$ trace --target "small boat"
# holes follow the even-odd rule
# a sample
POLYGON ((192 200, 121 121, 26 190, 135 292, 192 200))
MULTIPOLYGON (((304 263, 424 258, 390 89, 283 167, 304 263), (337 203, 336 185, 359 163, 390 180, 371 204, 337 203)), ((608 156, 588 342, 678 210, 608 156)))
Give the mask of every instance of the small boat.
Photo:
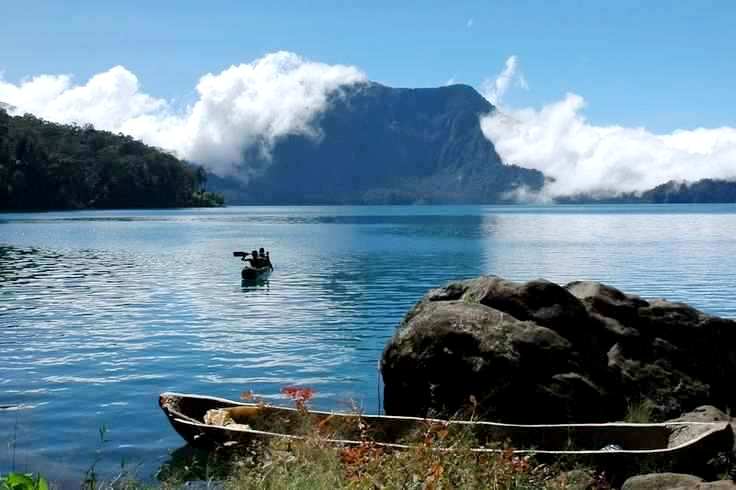
POLYGON ((243 281, 252 281, 254 282, 267 280, 266 279, 270 276, 271 268, 267 266, 258 268, 253 267, 247 264, 242 270, 241 274, 243 281))
MULTIPOLYGON (((478 444, 469 450, 476 452, 502 452, 513 448, 514 454, 532 454, 536 457, 569 455, 584 457, 595 463, 625 462, 649 460, 654 463, 683 463, 680 467, 706 461, 722 451, 728 452, 733 446, 734 436, 729 422, 673 422, 640 424, 619 422, 601 423, 540 425, 525 425, 478 421, 428 419, 415 417, 372 415, 310 411, 252 403, 243 403, 209 396, 163 393, 159 399, 160 406, 174 429, 190 444, 196 447, 226 446, 271 439, 301 439, 308 437, 302 432, 305 426, 319 429, 319 437, 325 443, 343 446, 360 445, 362 437, 368 437, 375 445, 388 448, 408 449, 433 427, 450 433, 469 430, 478 444), (305 417, 310 417, 310 423, 305 424, 305 417)), ((451 451, 451 447, 437 446, 438 451, 451 451)))
POLYGON ((238 251, 233 252, 233 257, 240 257, 243 261, 247 260, 252 263, 245 265, 241 272, 242 280, 248 282, 260 282, 265 281, 273 270, 273 268, 270 262, 270 253, 266 253, 266 258, 255 262, 254 258, 257 254, 256 250, 253 253, 238 251), (268 264, 261 267, 253 267, 254 262, 256 264, 268 264), (251 254, 252 259, 245 259, 251 254))

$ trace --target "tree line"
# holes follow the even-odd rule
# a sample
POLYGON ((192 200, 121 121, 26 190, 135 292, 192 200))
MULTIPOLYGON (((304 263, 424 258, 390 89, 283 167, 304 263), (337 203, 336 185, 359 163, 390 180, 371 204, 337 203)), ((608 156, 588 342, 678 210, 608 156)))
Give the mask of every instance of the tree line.
POLYGON ((90 125, 64 125, 49 122, 30 115, 12 116, 0 107, 0 210, 37 210, 103 208, 134 208, 218 206, 224 203, 221 195, 205 191, 207 175, 203 168, 181 160, 162 150, 144 144, 126 135, 97 130, 90 125))

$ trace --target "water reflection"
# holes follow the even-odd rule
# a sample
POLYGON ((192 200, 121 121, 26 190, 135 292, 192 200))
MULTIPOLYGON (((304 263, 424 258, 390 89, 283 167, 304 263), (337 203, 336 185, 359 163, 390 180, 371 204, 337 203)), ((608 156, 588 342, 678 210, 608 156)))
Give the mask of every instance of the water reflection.
POLYGON ((170 456, 158 469, 155 474, 155 479, 162 483, 171 483, 173 479, 184 481, 201 481, 224 480, 229 475, 238 455, 236 451, 221 448, 215 451, 208 451, 184 445, 171 452, 170 456))
POLYGON ((672 300, 688 302, 711 313, 731 317, 736 316, 736 305, 728 293, 736 284, 732 271, 736 269, 736 243, 729 229, 736 223, 734 214, 693 212, 692 207, 687 207, 691 212, 679 214, 656 212, 629 214, 610 213, 546 215, 542 218, 532 215, 507 215, 485 216, 484 229, 493 228, 495 235, 487 240, 483 258, 487 272, 518 280, 528 280, 542 277, 561 283, 583 279, 602 281, 646 297, 665 297, 672 300))
POLYGON ((263 290, 268 291, 270 290, 270 279, 257 279, 253 280, 241 279, 241 288, 243 292, 254 292, 263 290))

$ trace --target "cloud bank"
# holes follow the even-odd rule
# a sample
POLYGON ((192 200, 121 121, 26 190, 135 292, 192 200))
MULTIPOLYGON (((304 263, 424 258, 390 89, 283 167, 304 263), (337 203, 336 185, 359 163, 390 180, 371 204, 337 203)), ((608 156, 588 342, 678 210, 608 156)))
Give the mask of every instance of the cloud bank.
MULTIPOLYGON (((242 164, 244 154, 260 157, 254 160, 267 161, 276 142, 286 135, 302 135, 318 139, 322 135, 315 118, 327 108, 329 98, 343 87, 367 81, 366 76, 356 67, 311 62, 289 52, 276 52, 249 63, 232 66, 216 74, 209 73, 201 77, 196 87, 197 99, 192 105, 181 108, 166 100, 145 93, 136 75, 120 65, 92 77, 85 83, 76 85, 70 75, 40 75, 15 84, 0 79, 0 101, 10 105, 16 113, 31 113, 49 120, 64 123, 91 123, 98 128, 127 134, 201 164, 221 175, 236 173, 247 178, 249 172, 258 172, 256 168, 242 164)), ((546 199, 582 193, 604 196, 644 191, 670 180, 693 181, 705 178, 736 179, 736 127, 674 131, 668 134, 657 134, 642 128, 594 125, 585 119, 585 99, 573 93, 540 108, 515 109, 503 106, 503 97, 513 87, 527 88, 517 56, 510 56, 498 77, 483 81, 480 92, 500 110, 481 118, 481 130, 495 145, 504 162, 542 171, 551 179, 540 194, 524 198, 546 199)))
POLYGON ((40 75, 16 84, 0 80, 0 100, 15 107, 15 113, 31 113, 48 120, 64 123, 91 123, 97 128, 128 134, 149 144, 173 151, 179 156, 202 164, 222 175, 233 173, 242 161, 244 152, 255 152, 266 161, 278 138, 294 134, 320 138, 320 129, 315 123, 315 117, 327 108, 329 97, 345 86, 366 81, 366 76, 355 67, 310 62, 290 52, 276 52, 249 63, 232 66, 217 74, 209 73, 200 78, 196 88, 198 98, 193 105, 178 110, 168 101, 144 93, 135 74, 120 65, 94 76, 82 85, 74 85, 70 75, 40 75))
MULTIPOLYGON (((584 115, 585 101, 581 96, 569 92, 563 99, 539 108, 514 109, 502 107, 497 111, 481 118, 481 128, 486 137, 491 140, 505 163, 539 170, 554 180, 546 184, 540 195, 532 197, 543 200, 561 196, 585 193, 601 197, 616 195, 627 192, 641 192, 671 180, 682 181, 694 181, 705 178, 736 179, 736 128, 726 127, 710 129, 676 130, 668 134, 657 134, 642 128, 630 128, 619 126, 598 126, 587 121, 584 115)), ((517 59, 512 56, 485 97, 494 96, 497 103, 511 85, 517 72, 517 59)))

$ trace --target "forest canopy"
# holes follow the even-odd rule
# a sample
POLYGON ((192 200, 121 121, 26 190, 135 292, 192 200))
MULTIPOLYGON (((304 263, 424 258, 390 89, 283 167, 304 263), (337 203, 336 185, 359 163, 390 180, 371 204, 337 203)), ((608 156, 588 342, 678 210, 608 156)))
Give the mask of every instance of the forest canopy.
POLYGON ((181 160, 162 150, 144 144, 128 136, 94 129, 91 125, 63 125, 49 122, 30 115, 11 116, 0 106, 0 210, 31 210, 109 208, 144 208, 210 206, 223 205, 223 196, 205 191, 207 175, 203 168, 181 160))

